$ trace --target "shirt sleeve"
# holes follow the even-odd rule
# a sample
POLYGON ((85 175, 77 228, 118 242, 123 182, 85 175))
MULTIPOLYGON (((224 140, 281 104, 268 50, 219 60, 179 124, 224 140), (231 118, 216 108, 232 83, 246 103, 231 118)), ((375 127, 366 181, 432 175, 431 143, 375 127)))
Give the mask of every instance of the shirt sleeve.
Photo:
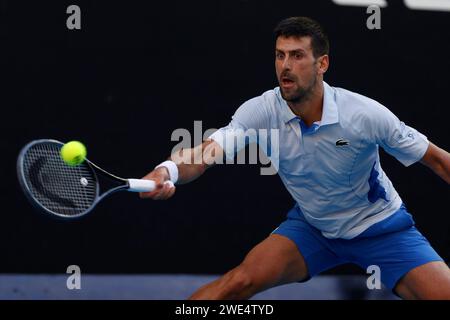
POLYGON ((384 149, 388 153, 393 156, 405 166, 409 166, 418 161, 424 156, 429 144, 427 137, 415 129, 407 125, 401 121, 388 109, 381 105, 377 105, 370 114, 367 127, 372 139, 384 149))
POLYGON ((260 97, 256 97, 245 102, 237 109, 228 125, 219 129, 207 138, 217 142, 223 149, 227 159, 233 159, 238 152, 244 148, 248 143, 257 142, 259 129, 268 128, 269 116, 264 104, 264 100, 260 97))

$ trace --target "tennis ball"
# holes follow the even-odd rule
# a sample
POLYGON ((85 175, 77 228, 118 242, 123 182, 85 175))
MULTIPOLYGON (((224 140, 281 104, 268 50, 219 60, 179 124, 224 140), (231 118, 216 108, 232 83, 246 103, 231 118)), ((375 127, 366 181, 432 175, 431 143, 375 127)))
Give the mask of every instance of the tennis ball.
POLYGON ((85 147, 81 142, 77 141, 71 141, 65 144, 64 144, 60 151, 61 157, 66 164, 70 166, 76 166, 80 164, 85 160, 87 152, 85 147))

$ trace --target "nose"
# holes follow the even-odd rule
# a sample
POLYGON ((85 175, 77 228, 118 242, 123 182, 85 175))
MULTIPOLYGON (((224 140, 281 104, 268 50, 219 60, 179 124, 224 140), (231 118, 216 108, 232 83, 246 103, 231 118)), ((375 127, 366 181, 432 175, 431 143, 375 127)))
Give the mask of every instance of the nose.
POLYGON ((282 63, 282 67, 283 71, 287 70, 291 70, 291 62, 288 56, 286 56, 283 61, 282 63))

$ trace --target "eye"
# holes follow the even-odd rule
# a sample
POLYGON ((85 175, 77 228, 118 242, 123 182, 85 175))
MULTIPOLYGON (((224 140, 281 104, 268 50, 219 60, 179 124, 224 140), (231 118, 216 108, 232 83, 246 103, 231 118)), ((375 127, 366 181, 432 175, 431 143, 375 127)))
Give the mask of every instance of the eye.
POLYGON ((295 53, 294 55, 295 59, 301 59, 303 56, 303 54, 299 53, 295 53))
POLYGON ((279 59, 283 59, 284 58, 284 54, 279 52, 277 53, 276 54, 276 58, 279 59))

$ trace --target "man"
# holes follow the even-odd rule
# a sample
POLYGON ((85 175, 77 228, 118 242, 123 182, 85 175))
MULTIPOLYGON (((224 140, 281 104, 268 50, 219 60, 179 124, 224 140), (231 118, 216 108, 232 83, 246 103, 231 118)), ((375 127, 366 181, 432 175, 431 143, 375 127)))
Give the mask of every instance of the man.
POLYGON ((450 269, 415 227, 414 222, 388 178, 381 168, 378 151, 379 146, 407 166, 419 161, 429 167, 446 182, 450 184, 450 154, 429 142, 425 136, 402 122, 386 108, 375 101, 344 89, 331 87, 322 79, 329 66, 328 40, 321 26, 310 18, 294 17, 281 21, 276 28, 275 69, 280 86, 246 102, 239 107, 228 126, 218 130, 201 145, 173 155, 144 178, 156 180, 158 187, 156 191, 141 194, 142 198, 167 199, 174 194, 176 188, 164 183, 169 180, 186 183, 197 178, 224 154, 232 158, 237 150, 227 148, 223 141, 242 129, 279 129, 279 175, 296 203, 284 222, 267 238, 250 251, 242 263, 217 280, 204 286, 192 295, 191 299, 246 299, 263 290, 282 284, 305 281, 315 275, 339 264, 352 262, 366 269, 370 264, 379 266, 383 283, 401 297, 408 299, 450 299, 450 269))

